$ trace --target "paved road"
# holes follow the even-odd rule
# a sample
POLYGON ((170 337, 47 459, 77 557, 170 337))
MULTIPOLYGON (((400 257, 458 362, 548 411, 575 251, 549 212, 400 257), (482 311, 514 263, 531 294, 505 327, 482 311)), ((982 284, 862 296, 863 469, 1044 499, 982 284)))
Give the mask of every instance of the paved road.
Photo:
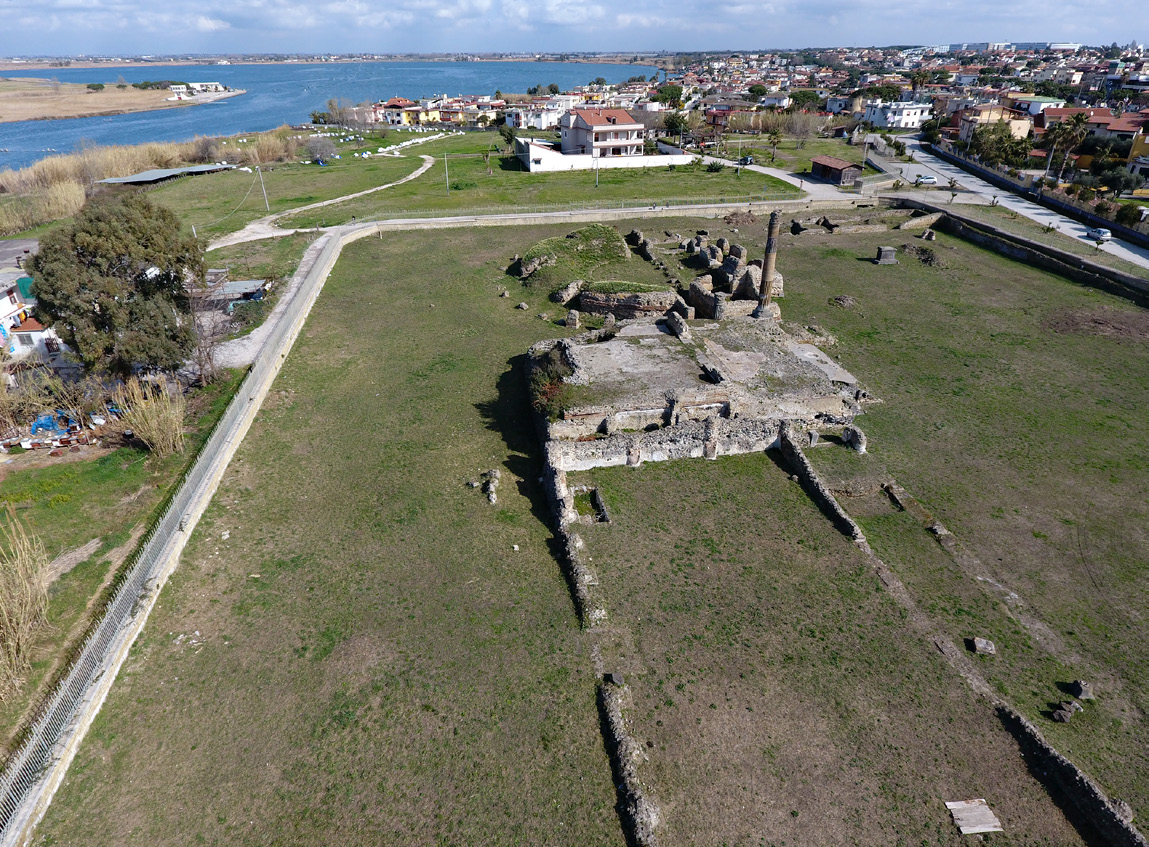
MULTIPOLYGON (((981 202, 987 202, 996 197, 1000 206, 1018 213, 1043 225, 1050 225, 1068 237, 1093 245, 1091 240, 1086 239, 1086 225, 991 184, 946 161, 924 151, 917 139, 907 140, 907 148, 912 149, 916 162, 902 165, 908 181, 912 181, 918 174, 932 174, 938 177, 939 184, 945 186, 952 177, 963 187, 974 193, 981 202)), ((1149 268, 1149 249, 1117 239, 1100 246, 1105 252, 1145 268, 1149 268)), ((958 196, 958 202, 968 202, 971 198, 958 196)), ((947 193, 941 202, 949 198, 947 193)))

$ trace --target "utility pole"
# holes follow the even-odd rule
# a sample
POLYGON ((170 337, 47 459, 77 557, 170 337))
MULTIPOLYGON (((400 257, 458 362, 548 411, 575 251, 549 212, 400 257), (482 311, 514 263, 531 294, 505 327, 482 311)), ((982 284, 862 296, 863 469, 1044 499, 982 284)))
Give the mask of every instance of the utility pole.
POLYGON ((268 212, 270 212, 270 209, 267 196, 261 168, 257 164, 256 169, 260 179, 261 187, 265 201, 265 207, 268 212))
POLYGON ((444 157, 445 175, 447 196, 449 197, 450 193, 449 170, 447 159, 447 153, 444 153, 444 157))

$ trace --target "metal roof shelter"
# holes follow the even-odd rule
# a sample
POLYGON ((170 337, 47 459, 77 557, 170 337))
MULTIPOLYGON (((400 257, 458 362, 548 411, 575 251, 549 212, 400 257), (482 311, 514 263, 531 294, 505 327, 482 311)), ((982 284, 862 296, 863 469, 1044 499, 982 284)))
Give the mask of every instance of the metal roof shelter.
POLYGON ((214 164, 185 167, 181 168, 155 169, 149 170, 121 178, 107 178, 97 182, 103 184, 151 184, 184 175, 208 173, 232 169, 236 166, 229 165, 214 164))

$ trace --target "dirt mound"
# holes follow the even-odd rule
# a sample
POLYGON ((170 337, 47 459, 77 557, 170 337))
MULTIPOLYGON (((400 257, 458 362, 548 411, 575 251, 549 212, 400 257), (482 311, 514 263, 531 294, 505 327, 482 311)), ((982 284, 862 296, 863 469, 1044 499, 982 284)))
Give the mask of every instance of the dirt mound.
POLYGON ((829 299, 829 303, 832 305, 847 309, 852 309, 856 307, 857 303, 856 299, 849 295, 839 295, 829 299))
POLYGON ((729 225, 734 226, 744 226, 757 223, 757 217, 751 212, 739 212, 733 212, 724 217, 724 222, 729 225))
POLYGON ((932 267, 945 267, 933 249, 926 247, 921 247, 907 243, 902 246, 903 252, 918 259, 923 264, 932 267))
POLYGON ((1149 312, 1141 310, 1137 311, 1124 311, 1109 307, 1101 307, 1096 309, 1086 310, 1062 310, 1051 315, 1044 323, 1044 328, 1060 333, 1079 333, 1111 337, 1145 340, 1149 339, 1149 312))

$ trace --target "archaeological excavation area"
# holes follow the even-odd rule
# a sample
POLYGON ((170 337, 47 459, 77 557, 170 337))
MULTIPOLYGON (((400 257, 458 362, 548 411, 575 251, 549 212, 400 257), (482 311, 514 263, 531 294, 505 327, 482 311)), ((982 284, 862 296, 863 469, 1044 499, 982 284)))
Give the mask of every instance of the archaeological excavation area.
POLYGON ((1146 493, 1149 322, 1141 306, 978 247, 905 210, 875 209, 779 219, 772 253, 767 215, 385 233, 347 247, 37 833, 41 844, 960 845, 975 837, 1006 845, 1134 844, 1149 810, 1149 648, 1146 493))

